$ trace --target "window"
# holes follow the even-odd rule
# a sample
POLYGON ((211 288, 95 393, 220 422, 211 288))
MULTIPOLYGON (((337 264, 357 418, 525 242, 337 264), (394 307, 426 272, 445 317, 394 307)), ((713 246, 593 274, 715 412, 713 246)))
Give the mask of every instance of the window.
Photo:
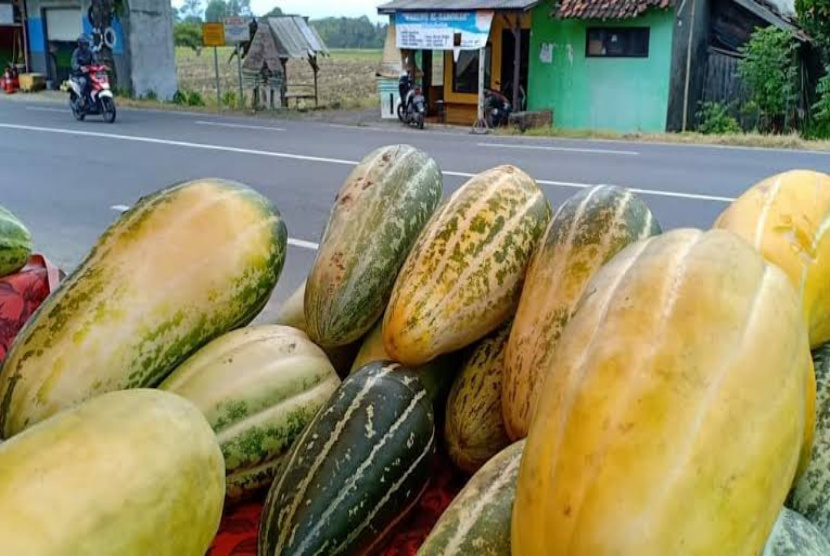
MULTIPOLYGON (((453 67, 453 92, 459 93, 478 94, 479 53, 479 50, 465 50, 460 52, 458 60, 453 67)), ((491 47, 488 45, 485 56, 485 87, 490 87, 491 72, 490 53, 491 47)))
POLYGON ((650 28, 589 28, 587 34, 586 57, 621 57, 648 58, 649 52, 650 28))

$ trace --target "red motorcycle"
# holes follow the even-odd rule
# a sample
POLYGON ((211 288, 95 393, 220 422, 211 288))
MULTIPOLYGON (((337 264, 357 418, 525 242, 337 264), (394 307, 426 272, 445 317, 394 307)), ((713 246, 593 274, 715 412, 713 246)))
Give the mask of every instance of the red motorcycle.
POLYGON ((82 87, 77 77, 69 77, 70 108, 75 118, 79 121, 83 121, 87 115, 102 115, 105 122, 112 123, 116 120, 116 108, 113 94, 110 89, 107 66, 100 64, 88 66, 86 76, 90 83, 89 90, 89 96, 84 100, 82 87))

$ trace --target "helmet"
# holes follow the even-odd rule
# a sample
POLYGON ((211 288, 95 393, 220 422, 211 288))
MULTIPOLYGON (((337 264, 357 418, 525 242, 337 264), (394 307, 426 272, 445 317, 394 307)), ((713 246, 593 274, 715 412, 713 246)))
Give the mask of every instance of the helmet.
POLYGON ((87 48, 90 44, 90 42, 89 38, 85 35, 83 34, 79 36, 77 40, 78 46, 82 46, 80 47, 87 46, 87 48))

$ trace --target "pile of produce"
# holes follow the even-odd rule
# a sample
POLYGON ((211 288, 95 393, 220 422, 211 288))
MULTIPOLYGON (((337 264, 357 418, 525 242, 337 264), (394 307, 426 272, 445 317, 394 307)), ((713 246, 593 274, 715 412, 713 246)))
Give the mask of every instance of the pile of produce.
MULTIPOLYGON (((336 198, 313 268, 271 325, 252 326, 279 281, 286 257, 288 231, 276 206, 246 185, 209 178, 162 189, 128 211, 104 233, 85 260, 20 330, 0 371, 0 543, 4 553, 31 556, 205 556, 226 517, 253 503, 256 538, 235 554, 286 556, 386 554, 448 470, 464 479, 455 499, 442 505, 413 549, 421 556, 830 556, 830 176, 802 170, 770 177, 726 208, 711 230, 663 230, 644 200, 625 188, 588 188, 554 208, 531 176, 511 165, 478 174, 444 200, 441 168, 426 152, 397 144, 371 152, 350 174, 336 198)), ((21 222, 0 207, 0 277, 19 272, 32 253, 32 239, 21 222)))

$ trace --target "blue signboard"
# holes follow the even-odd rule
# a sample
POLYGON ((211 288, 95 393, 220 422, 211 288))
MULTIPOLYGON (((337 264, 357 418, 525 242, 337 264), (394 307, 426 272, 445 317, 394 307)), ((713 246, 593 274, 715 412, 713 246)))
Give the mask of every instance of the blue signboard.
POLYGON ((494 11, 469 11, 467 12, 422 12, 396 13, 395 22, 398 48, 406 50, 476 50, 486 47, 494 15, 494 11))

